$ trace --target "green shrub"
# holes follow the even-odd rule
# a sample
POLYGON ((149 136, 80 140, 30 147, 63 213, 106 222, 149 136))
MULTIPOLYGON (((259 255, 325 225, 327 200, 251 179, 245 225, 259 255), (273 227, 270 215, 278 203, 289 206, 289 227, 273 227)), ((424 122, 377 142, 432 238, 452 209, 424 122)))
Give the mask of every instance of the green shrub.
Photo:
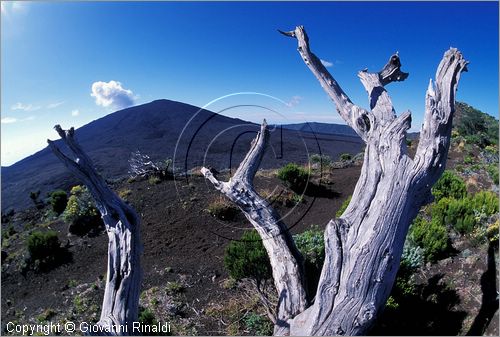
POLYGON ((401 258, 400 267, 410 271, 416 269, 420 267, 424 264, 424 252, 422 248, 414 243, 412 240, 406 240, 401 258))
POLYGON ((471 201, 471 205, 474 209, 483 213, 488 216, 499 212, 499 200, 497 194, 490 191, 480 191, 473 196, 471 201))
POLYGON ((40 201, 39 198, 41 191, 39 190, 35 191, 31 191, 30 194, 30 198, 36 207, 37 209, 41 209, 44 207, 44 203, 41 199, 40 201))
POLYGON ((218 197, 218 198, 211 202, 208 206, 207 211, 213 216, 221 220, 225 220, 230 221, 234 219, 240 210, 229 202, 229 201, 222 197, 218 197))
POLYGON ((438 220, 433 218, 430 222, 419 216, 417 216, 410 228, 410 239, 424 250, 424 255, 427 261, 434 262, 445 255, 450 248, 448 233, 445 226, 438 220))
POLYGON ((293 236, 295 243, 297 247, 302 254, 305 259, 306 263, 312 266, 316 270, 321 271, 325 257, 324 232, 317 227, 313 226, 312 228, 305 231, 299 234, 293 236))
POLYGON ((224 258, 224 265, 230 276, 236 280, 247 278, 253 279, 258 284, 272 277, 272 273, 269 259, 261 239, 256 230, 249 230, 244 233, 239 241, 233 241, 226 247, 224 258))
POLYGON ((174 281, 172 282, 167 282, 166 291, 169 295, 175 295, 180 293, 184 291, 184 287, 181 283, 174 281))
POLYGON ((60 242, 56 231, 51 231, 44 232, 38 231, 33 231, 28 237, 26 242, 28 251, 30 255, 30 261, 40 267, 49 266, 56 262, 59 257, 61 249, 60 242))
POLYGON ((431 209, 432 220, 437 221, 446 226, 450 226, 456 230, 461 234, 469 234, 473 232, 474 228, 488 216, 498 213, 499 208, 498 203, 499 202, 498 197, 495 193, 487 191, 482 191, 471 197, 463 198, 459 199, 443 198, 433 205, 431 209))
POLYGON ((148 183, 151 185, 155 185, 160 183, 161 182, 161 178, 155 175, 151 175, 148 179, 148 183))
POLYGON ((395 310, 399 308, 399 304, 396 301, 392 295, 390 295, 386 303, 386 308, 391 310, 395 310))
POLYGON ((497 185, 499 184, 499 168, 497 164, 489 164, 487 168, 488 173, 496 186, 497 185))
POLYGON ((278 170, 277 176, 281 180, 289 187, 293 190, 297 192, 302 192, 306 187, 310 177, 310 171, 294 163, 288 163, 287 165, 278 170))
POLYGON ((62 190, 56 190, 51 193, 50 198, 50 203, 52 207, 52 210, 58 215, 62 213, 65 210, 68 200, 66 192, 62 190))
POLYGON ((474 158, 470 155, 468 155, 464 157, 464 163, 467 164, 473 164, 474 162, 474 158))
POLYGON ((458 176, 451 171, 446 170, 441 177, 435 184, 432 189, 432 194, 434 195, 436 202, 445 197, 450 198, 460 199, 465 197, 467 193, 466 186, 463 180, 458 176))
POLYGON ((323 167, 331 165, 332 161, 331 157, 327 155, 321 154, 323 155, 317 154, 312 154, 309 159, 312 164, 321 164, 323 167))
POLYGON ((15 234, 17 233, 17 232, 12 224, 10 224, 3 230, 2 231, 2 238, 9 238, 15 234))
POLYGON ((489 225, 488 226, 486 229, 486 236, 490 242, 497 243, 499 240, 499 220, 495 220, 497 221, 489 225))
POLYGON ((69 232, 78 235, 84 235, 89 233, 98 231, 102 226, 102 221, 96 208, 91 194, 85 186, 76 186, 71 189, 69 201, 63 214, 64 219, 69 225, 69 232))
POLYGON ((273 332, 273 327, 269 319, 253 312, 251 312, 245 316, 244 321, 246 328, 252 332, 257 336, 271 336, 273 332))
POLYGON ((316 291, 325 257, 324 232, 317 227, 313 226, 312 228, 293 236, 296 245, 303 256, 305 261, 304 262, 305 273, 308 278, 308 292, 313 297, 316 291))
POLYGON ((352 195, 350 195, 342 204, 338 211, 337 209, 336 216, 337 218, 341 217, 343 213, 344 213, 348 206, 352 198, 352 195))
POLYGON ((344 153, 340 155, 340 160, 343 162, 350 161, 352 158, 351 154, 347 153, 344 153))
POLYGON ((148 325, 150 326, 155 325, 158 323, 154 315, 150 310, 146 308, 140 307, 139 310, 138 318, 138 322, 142 323, 144 325, 148 325))
POLYGON ((442 207, 446 209, 444 220, 444 225, 450 226, 454 228, 461 234, 467 234, 472 232, 476 223, 474 215, 474 211, 468 197, 463 199, 442 199, 440 202, 441 204, 446 203, 442 207))

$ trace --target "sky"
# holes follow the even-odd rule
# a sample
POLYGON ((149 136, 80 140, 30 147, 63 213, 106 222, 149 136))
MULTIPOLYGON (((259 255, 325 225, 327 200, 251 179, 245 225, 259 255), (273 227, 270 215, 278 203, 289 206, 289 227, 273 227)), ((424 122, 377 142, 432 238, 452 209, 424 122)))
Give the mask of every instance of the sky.
POLYGON ((291 30, 298 25, 304 25, 308 33, 312 50, 323 62, 355 104, 368 108, 367 95, 356 75, 360 69, 380 70, 394 52, 398 51, 402 62, 402 70, 411 73, 406 82, 388 84, 387 89, 398 114, 410 109, 413 115, 412 131, 418 131, 422 123, 426 89, 445 51, 450 47, 457 47, 470 63, 459 84, 456 98, 498 118, 498 67, 499 57, 498 2, 195 2, 1 2, 1 166, 7 166, 45 147, 47 138, 57 139, 54 124, 79 127, 120 109, 160 99, 176 100, 253 122, 289 123, 312 122, 343 123, 334 106, 299 56, 295 40, 280 35, 276 29, 291 30))

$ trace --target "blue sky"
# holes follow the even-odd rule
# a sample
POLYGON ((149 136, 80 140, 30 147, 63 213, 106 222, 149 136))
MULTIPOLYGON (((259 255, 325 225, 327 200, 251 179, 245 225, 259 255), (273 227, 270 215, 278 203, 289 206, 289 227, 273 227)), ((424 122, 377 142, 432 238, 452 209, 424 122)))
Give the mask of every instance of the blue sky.
POLYGON ((342 123, 333 105, 297 54, 295 41, 277 34, 276 29, 289 30, 300 24, 306 26, 313 51, 329 64, 328 68, 356 104, 367 107, 367 95, 355 74, 364 67, 377 72, 393 53, 399 51, 404 70, 411 74, 405 82, 392 84, 387 87, 398 114, 410 108, 413 114, 412 131, 420 128, 424 106, 425 90, 444 52, 451 46, 459 48, 470 62, 469 71, 462 76, 457 98, 498 117, 498 2, 298 2, 210 3, 154 2, 146 3, 124 2, 2 2, 1 33, 1 165, 9 165, 45 147, 47 138, 58 138, 52 126, 77 127, 124 107, 163 98, 204 106, 213 101, 207 108, 216 111, 227 109, 223 114, 257 122, 264 117, 275 123, 294 123, 308 121, 342 123), (253 104, 257 107, 237 108, 232 106, 253 104))

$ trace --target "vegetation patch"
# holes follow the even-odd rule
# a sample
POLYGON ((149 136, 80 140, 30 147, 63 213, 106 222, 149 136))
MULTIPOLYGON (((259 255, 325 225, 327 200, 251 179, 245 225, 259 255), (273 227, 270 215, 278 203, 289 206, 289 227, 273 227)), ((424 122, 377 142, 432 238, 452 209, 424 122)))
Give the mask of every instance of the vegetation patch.
POLYGON ((48 231, 44 232, 40 231, 33 231, 28 237, 26 241, 26 245, 29 255, 29 260, 32 267, 37 271, 49 269, 59 264, 59 263, 64 262, 68 254, 66 250, 62 248, 56 231, 48 231))
POLYGON ((225 250, 224 261, 224 265, 230 276, 236 280, 240 280, 244 278, 248 278, 254 280, 258 285, 263 281, 272 277, 271 267, 267 253, 263 245, 260 237, 256 230, 247 230, 238 241, 231 241, 225 250))
POLYGON ((63 214, 63 218, 69 225, 69 232, 72 234, 79 235, 94 234, 103 229, 103 223, 98 211, 95 206, 94 200, 86 187, 78 185, 72 188, 70 194, 71 194, 67 204, 66 209, 63 214))
POLYGON ((433 262, 446 255, 446 253, 451 249, 450 241, 446 227, 439 221, 435 219, 428 221, 421 216, 417 216, 410 228, 409 235, 409 240, 413 240, 414 243, 423 249, 426 260, 433 262))
POLYGON ((207 210, 211 215, 221 220, 225 220, 230 221, 234 219, 239 212, 239 209, 223 197, 218 197, 208 205, 207 210))
POLYGON ((294 163, 289 163, 277 171, 277 177, 290 188, 295 192, 302 193, 306 188, 308 182, 310 178, 311 174, 310 170, 306 169, 305 168, 294 163))
POLYGON ((432 194, 434 195, 436 202, 443 198, 451 198, 460 199, 466 196, 467 192, 465 183, 462 178, 452 172, 453 171, 446 170, 440 178, 435 184, 432 189, 432 194))
POLYGON ((58 215, 62 213, 65 209, 68 201, 67 194, 65 191, 61 190, 56 190, 51 193, 50 198, 50 203, 52 207, 52 210, 58 215))

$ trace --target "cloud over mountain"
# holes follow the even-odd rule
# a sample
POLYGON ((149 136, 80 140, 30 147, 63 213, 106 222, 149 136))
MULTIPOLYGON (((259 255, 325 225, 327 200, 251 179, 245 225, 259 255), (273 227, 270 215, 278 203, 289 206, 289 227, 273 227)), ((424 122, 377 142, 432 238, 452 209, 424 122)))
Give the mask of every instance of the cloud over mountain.
POLYGON ((112 80, 108 82, 99 81, 92 83, 92 91, 91 96, 95 98, 96 104, 105 107, 113 107, 118 109, 122 109, 134 105, 134 96, 132 91, 128 89, 123 88, 122 84, 117 81, 112 80))

